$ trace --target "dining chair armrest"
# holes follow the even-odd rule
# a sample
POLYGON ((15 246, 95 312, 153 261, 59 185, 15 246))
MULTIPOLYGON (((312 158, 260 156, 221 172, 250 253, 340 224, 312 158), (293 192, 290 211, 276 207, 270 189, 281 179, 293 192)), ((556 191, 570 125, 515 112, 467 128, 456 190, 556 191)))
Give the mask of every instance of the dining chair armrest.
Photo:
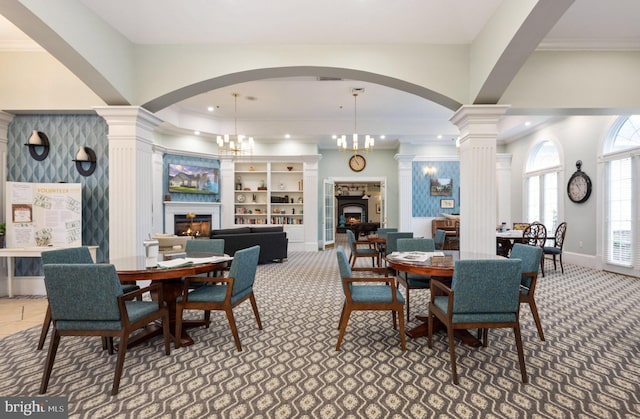
MULTIPOLYGON (((119 296, 118 298, 124 300, 122 301, 129 300, 133 300, 147 292, 157 292, 158 296, 158 302, 163 302, 164 301, 163 297, 163 293, 161 284, 157 283, 151 283, 149 286, 125 293, 119 296)), ((162 306, 158 307, 161 308, 162 306)))
POLYGON ((218 284, 227 283, 226 298, 229 299, 233 289, 234 278, 228 277, 187 277, 184 282, 183 289, 181 294, 183 303, 188 302, 188 298, 190 287, 192 282, 218 284))
POLYGON ((390 289, 392 297, 394 303, 397 302, 397 297, 396 293, 397 285, 396 287, 395 277, 359 277, 355 278, 344 278, 344 281, 348 283, 382 283, 388 285, 390 289))
POLYGON ((439 296, 452 295, 453 291, 451 288, 440 281, 432 279, 430 282, 430 287, 431 301, 434 301, 434 296, 439 296))

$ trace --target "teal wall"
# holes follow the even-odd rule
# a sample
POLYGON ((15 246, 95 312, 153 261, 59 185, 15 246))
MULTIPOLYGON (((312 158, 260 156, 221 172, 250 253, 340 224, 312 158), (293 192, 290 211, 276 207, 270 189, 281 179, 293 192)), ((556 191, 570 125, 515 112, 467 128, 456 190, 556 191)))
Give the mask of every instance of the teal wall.
MULTIPOLYGON (((88 245, 98 245, 97 262, 108 260, 109 213, 108 196, 108 154, 107 125, 103 118, 93 115, 16 115, 8 127, 7 160, 7 181, 39 183, 55 183, 59 182, 78 183, 82 184, 82 243, 88 245), (49 155, 42 161, 36 161, 29 154, 28 147, 24 146, 33 130, 43 131, 47 136, 50 143, 49 155), (86 177, 79 174, 72 160, 81 146, 87 146, 95 150, 97 161, 96 171, 91 175, 86 177)), ((16 261, 16 271, 17 275, 41 275, 41 265, 39 259, 26 258, 16 261)))

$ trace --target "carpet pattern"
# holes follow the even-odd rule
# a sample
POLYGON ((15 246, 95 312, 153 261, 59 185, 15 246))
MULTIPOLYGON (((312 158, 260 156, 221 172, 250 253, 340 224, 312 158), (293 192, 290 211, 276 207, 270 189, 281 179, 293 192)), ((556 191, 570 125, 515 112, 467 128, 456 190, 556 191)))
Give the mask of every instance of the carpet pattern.
MULTIPOLYGON (((476 349, 456 344, 460 386, 452 386, 446 336, 436 335, 433 349, 428 349, 425 338, 407 340, 407 352, 401 352, 398 332, 392 328, 391 314, 377 312, 353 313, 340 352, 335 352, 338 322, 343 298, 334 250, 315 253, 290 252, 288 262, 259 265, 255 290, 264 330, 258 330, 248 302, 237 308, 235 314, 243 350, 237 353, 224 313, 212 312, 212 327, 189 330, 197 344, 172 351, 170 356, 163 355, 161 338, 128 351, 118 396, 109 396, 116 358, 102 351, 99 338, 62 337, 47 396, 68 395, 71 418, 420 418, 439 417, 462 418, 632 418, 640 415, 640 280, 566 264, 564 276, 547 263, 547 276, 538 280, 537 301, 547 341, 540 341, 528 306, 521 306, 521 324, 529 384, 521 383, 513 335, 509 330, 490 331, 489 347, 476 349)), ((40 328, 33 328, 0 340, 0 396, 36 396, 41 380, 46 351, 35 351, 40 328)), ((412 291, 412 314, 426 312, 428 291, 412 291)))

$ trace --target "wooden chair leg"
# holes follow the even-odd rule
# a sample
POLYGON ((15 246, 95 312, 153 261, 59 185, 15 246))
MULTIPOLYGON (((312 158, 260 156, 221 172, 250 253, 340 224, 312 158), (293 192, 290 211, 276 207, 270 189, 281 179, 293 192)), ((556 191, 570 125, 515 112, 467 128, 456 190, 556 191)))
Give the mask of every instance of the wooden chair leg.
POLYGON ((401 306, 398 310, 399 326, 399 330, 401 343, 401 347, 402 351, 406 351, 406 346, 405 327, 404 320, 403 309, 401 306))
POLYGON ((454 336, 454 332, 452 327, 447 327, 447 331, 449 348, 450 358, 452 373, 452 380, 455 385, 458 385, 457 371, 455 355, 454 336))
MULTIPOLYGON (((163 335, 165 346, 165 353, 166 355, 170 355, 170 349, 171 337, 169 325, 169 317, 167 312, 162 318, 163 326, 163 335)), ((175 342, 174 340, 174 344, 175 346, 175 342)))
POLYGON ((205 328, 209 328, 210 324, 211 311, 209 310, 205 310, 204 313, 205 328))
POLYGON ((562 253, 560 253, 559 258, 561 269, 561 273, 564 274, 563 263, 562 257, 562 253))
POLYGON ((46 393, 54 362, 59 344, 60 340, 60 335, 54 327, 49 349, 45 363, 45 367, 39 393, 42 394, 46 393))
POLYGON ((434 317, 430 312, 428 315, 428 329, 427 333, 428 341, 428 347, 431 348, 432 348, 432 344, 433 324, 433 317, 434 317))
POLYGON ((337 329, 340 329, 345 314, 346 302, 347 301, 345 301, 342 308, 340 317, 337 329))
POLYGON ((175 334, 175 338, 174 336, 175 341, 174 346, 175 344, 175 348, 179 348, 181 345, 181 339, 183 316, 183 306, 179 304, 178 304, 176 308, 175 334))
POLYGON ((539 336, 542 341, 545 341, 544 335, 536 304, 534 299, 530 297, 527 301, 530 307, 538 332, 539 336))
POLYGON ((242 351, 242 350, 238 333, 234 317, 233 312, 231 307, 226 307, 225 310, 231 330, 235 343, 238 352, 242 351))
POLYGON ((343 309, 343 315, 341 316, 340 329, 337 343, 336 347, 336 351, 340 350, 341 343, 343 339, 349 319, 351 311, 345 304, 344 308, 343 309))
POLYGON ((256 301, 255 296, 252 292, 250 295, 250 300, 254 314, 259 330, 262 330, 262 326, 260 317, 256 301))
POLYGON ((51 322, 51 311, 50 304, 49 306, 48 304, 43 323, 41 333, 38 344, 37 349, 38 350, 42 350, 46 339, 51 322))
POLYGON ((128 342, 129 332, 125 330, 120 337, 120 340, 116 365, 111 395, 115 395, 118 393, 120 381, 123 370, 126 351, 127 346, 128 342))
POLYGON ((518 324, 513 328, 516 341, 516 345, 517 349, 520 368, 523 383, 527 383, 528 381, 525 364, 523 348, 519 324, 518 324))

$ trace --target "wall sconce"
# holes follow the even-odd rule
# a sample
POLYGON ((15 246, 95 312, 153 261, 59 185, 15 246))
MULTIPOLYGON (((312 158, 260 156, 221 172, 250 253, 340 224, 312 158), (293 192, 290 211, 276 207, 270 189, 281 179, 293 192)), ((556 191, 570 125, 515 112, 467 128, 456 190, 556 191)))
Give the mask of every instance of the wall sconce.
POLYGON ((436 174, 437 172, 437 171, 436 167, 430 165, 423 168, 423 174, 426 176, 432 176, 436 174))
POLYGON ((38 161, 42 161, 48 156, 49 152, 49 142, 48 138, 45 133, 35 130, 33 130, 31 135, 28 140, 28 141, 24 146, 28 146, 29 152, 32 158, 38 161))
POLYGON ((88 176, 92 174, 95 170, 96 166, 96 154, 91 148, 87 147, 81 147, 77 153, 75 159, 71 160, 75 162, 76 168, 82 176, 88 176))

